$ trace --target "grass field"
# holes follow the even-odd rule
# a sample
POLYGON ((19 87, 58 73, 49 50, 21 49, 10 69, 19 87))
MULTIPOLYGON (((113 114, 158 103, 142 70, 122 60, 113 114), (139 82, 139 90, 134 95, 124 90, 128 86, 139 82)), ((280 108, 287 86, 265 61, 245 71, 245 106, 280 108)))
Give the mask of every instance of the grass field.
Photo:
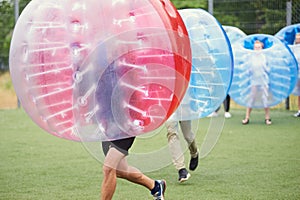
MULTIPOLYGON (((167 179, 168 185, 166 196, 167 200, 214 199, 234 199, 238 200, 245 199, 300 199, 300 119, 292 117, 293 112, 275 109, 271 111, 273 124, 269 126, 264 125, 263 111, 254 109, 250 124, 246 126, 241 125, 241 120, 244 115, 244 110, 232 109, 233 118, 226 119, 222 134, 217 144, 211 153, 200 161, 199 168, 192 175, 189 181, 183 184, 177 183, 177 173, 172 164, 157 171, 147 173, 150 177, 167 179)), ((101 169, 101 164, 88 153, 81 143, 69 141, 55 137, 45 132, 35 125, 22 109, 0 111, 0 200, 88 200, 99 199, 100 186, 102 178, 101 169)), ((153 199, 145 188, 127 182, 123 180, 118 180, 117 190, 114 197, 115 200, 130 200, 153 199)), ((166 142, 165 135, 161 134, 161 140, 166 142)), ((159 149, 159 143, 152 143, 148 145, 156 145, 159 149)), ((201 126, 199 133, 206 128, 201 126)), ((200 119, 205 122, 211 119, 200 119)), ((135 145, 139 145, 138 140, 135 145)))

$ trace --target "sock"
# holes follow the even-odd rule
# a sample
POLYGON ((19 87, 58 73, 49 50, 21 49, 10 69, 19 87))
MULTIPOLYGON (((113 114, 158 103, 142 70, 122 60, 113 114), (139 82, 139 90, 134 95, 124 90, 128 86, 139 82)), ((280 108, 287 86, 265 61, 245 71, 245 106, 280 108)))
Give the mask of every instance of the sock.
POLYGON ((155 182, 155 186, 154 187, 151 191, 151 195, 153 195, 159 191, 160 190, 160 186, 158 182, 156 180, 155 182))

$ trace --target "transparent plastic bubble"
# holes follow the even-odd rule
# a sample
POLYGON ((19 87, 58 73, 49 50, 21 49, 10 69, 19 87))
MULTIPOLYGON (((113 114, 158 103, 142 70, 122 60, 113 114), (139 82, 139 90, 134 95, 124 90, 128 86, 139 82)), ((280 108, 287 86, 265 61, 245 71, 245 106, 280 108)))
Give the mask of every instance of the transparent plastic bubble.
MULTIPOLYGON (((133 133, 137 135, 158 127, 178 106, 187 88, 191 66, 191 58, 190 45, 184 24, 178 17, 176 9, 167 1, 156 1, 144 0, 125 2, 127 1, 61 0, 34 0, 29 3, 20 16, 15 28, 11 44, 10 55, 10 68, 14 87, 24 109, 37 124, 49 133, 62 138, 79 141, 83 139, 92 140, 104 139, 94 132, 94 125, 97 129, 105 130, 105 124, 101 121, 106 115, 121 116, 116 121, 114 117, 112 124, 124 132, 128 132, 128 127, 124 126, 125 117, 138 131, 133 133), (159 99, 154 103, 149 100, 147 106, 146 120, 143 115, 132 114, 132 110, 128 109, 126 114, 122 115, 124 105, 119 105, 125 97, 116 90, 112 90, 114 100, 111 107, 102 109, 103 106, 110 106, 101 102, 106 100, 104 96, 98 99, 94 98, 91 105, 91 95, 101 96, 101 92, 107 90, 106 85, 111 75, 113 82, 117 76, 116 83, 110 83, 120 89, 125 87, 119 80, 130 80, 122 76, 129 73, 136 74, 130 70, 139 70, 138 73, 146 73, 145 77, 156 81, 147 85, 135 85, 133 91, 143 90, 145 95, 160 90, 164 95, 150 97, 159 99), (161 121, 140 131, 139 126, 145 126, 156 112, 158 103, 165 96, 169 97, 167 105, 163 106, 164 113, 160 112, 161 121), (148 68, 153 65, 157 67, 162 66, 171 73, 164 78, 170 78, 168 87, 154 77, 165 74, 153 73, 147 74, 148 68), (89 137, 84 137, 80 134, 83 129, 88 132, 89 137), (136 117, 126 118, 129 112, 136 117), (137 127, 136 120, 141 120, 137 127), (88 64, 94 64, 97 62, 95 66, 88 66, 88 64), (105 109, 109 109, 109 113, 105 113, 105 109), (97 121, 93 118, 95 113, 97 121), (109 70, 113 71, 110 75, 109 70)), ((138 92, 134 92, 126 96, 129 104, 134 105, 140 104, 143 99, 138 92)))
POLYGON ((226 97, 231 84, 233 69, 233 58, 230 43, 222 27, 216 19, 210 14, 204 10, 200 9, 185 9, 181 10, 178 10, 187 28, 191 42, 192 54, 192 69, 189 87, 180 106, 172 116, 170 120, 187 120, 196 119, 207 116, 218 108, 226 97))
MULTIPOLYGON (((184 94, 184 88, 187 88, 189 78, 176 71, 174 59, 178 57, 172 55, 167 49, 163 49, 162 43, 157 43, 157 47, 151 47, 132 46, 129 51, 123 51, 121 47, 119 53, 115 48, 110 49, 115 43, 123 37, 129 39, 130 31, 125 34, 119 35, 101 43, 89 56, 86 61, 78 70, 82 77, 82 81, 76 83, 74 91, 74 99, 83 98, 89 103, 75 106, 74 113, 77 120, 76 128, 79 132, 81 139, 85 141, 89 138, 93 138, 102 141, 119 139, 144 134, 158 128, 175 111, 174 103, 178 105, 184 94), (115 57, 110 61, 104 63, 101 55, 105 56, 104 49, 109 52, 115 52, 115 57), (183 88, 175 88, 182 86, 183 88)), ((159 38, 157 36, 166 37, 172 33, 162 33, 163 30, 159 29, 147 33, 148 30, 142 30, 149 38, 154 37, 159 38)))
POLYGON ((235 42, 241 38, 245 37, 246 35, 243 31, 238 28, 233 26, 228 26, 224 25, 222 26, 226 33, 228 37, 231 44, 235 43, 235 42))
POLYGON ((289 46, 295 57, 298 63, 298 80, 296 85, 292 93, 293 94, 297 96, 300 96, 300 39, 298 39, 298 43, 296 40, 296 36, 298 35, 298 38, 300 38, 300 23, 296 24, 295 24, 287 26, 283 28, 277 33, 274 35, 277 37, 283 42, 289 46))
MULTIPOLYGON (((72 31, 68 29, 69 19, 69 14, 74 6, 74 4, 68 5, 66 1, 45 1, 31 1, 21 14, 16 24, 11 43, 10 54, 10 70, 13 83, 17 94, 24 109, 38 125, 50 133, 56 136, 72 140, 78 139, 73 130, 74 120, 72 110, 73 105, 72 100, 73 80, 72 76, 75 65, 72 61, 72 51, 71 44, 79 43, 79 35, 75 34, 71 35, 72 31)), ((81 47, 78 47, 78 56, 84 57, 86 53, 81 47)), ((84 38, 80 43, 87 43, 90 38, 84 38)))
POLYGON ((136 136, 136 142, 144 148, 136 149, 134 144, 127 158, 128 162, 143 171, 153 171, 171 164, 170 155, 165 136, 166 132, 162 124, 175 110, 182 99, 188 85, 191 69, 191 52, 190 43, 186 29, 177 11, 169 1, 151 1, 152 5, 140 5, 143 1, 135 1, 140 4, 131 7, 130 16, 135 16, 135 23, 128 24, 126 31, 114 34, 100 41, 77 71, 83 79, 75 84, 74 99, 85 97, 89 103, 85 106, 75 106, 74 113, 77 120, 76 129, 86 148, 97 160, 103 161, 104 157, 99 140, 112 140, 136 136), (157 16, 153 7, 161 9, 157 16), (156 142, 159 148, 151 143, 156 142))
POLYGON ((235 102, 243 106, 255 108, 262 108, 274 106, 278 104, 290 95, 297 81, 297 62, 295 58, 288 47, 277 38, 271 35, 263 34, 254 34, 245 37, 239 40, 232 45, 234 57, 234 72, 233 79, 229 94, 235 102), (260 50, 253 50, 256 39, 263 43, 264 47, 260 50))

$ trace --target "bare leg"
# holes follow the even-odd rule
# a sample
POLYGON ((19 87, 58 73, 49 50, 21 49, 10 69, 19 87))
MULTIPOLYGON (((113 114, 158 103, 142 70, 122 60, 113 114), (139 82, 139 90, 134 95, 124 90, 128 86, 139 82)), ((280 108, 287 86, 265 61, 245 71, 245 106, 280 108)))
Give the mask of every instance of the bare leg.
POLYGON ((246 113, 244 121, 243 119, 242 122, 244 124, 248 124, 249 123, 250 115, 252 110, 253 109, 249 107, 246 109, 246 113))
POLYGON ((116 187, 116 171, 115 169, 104 166, 103 167, 103 174, 104 174, 101 191, 101 200, 111 200, 115 191, 116 187))
POLYGON ((264 108, 265 112, 265 119, 270 119, 270 110, 267 106, 267 108, 264 108))
POLYGON ((111 200, 115 191, 117 182, 117 176, 116 169, 121 160, 125 158, 125 155, 120 152, 114 148, 110 148, 105 158, 103 168, 103 178, 101 190, 101 200, 111 200))
POLYGON ((272 123, 270 117, 270 108, 268 107, 266 108, 265 109, 265 121, 266 125, 271 125, 272 123))
POLYGON ((247 108, 246 110, 246 114, 245 118, 248 119, 250 119, 250 115, 252 110, 252 108, 247 108))
POLYGON ((144 186, 150 190, 154 188, 155 184, 155 181, 150 178, 142 173, 141 171, 134 167, 128 165, 126 158, 124 159, 122 159, 118 167, 117 173, 117 177, 120 178, 122 178, 134 183, 144 186))
POLYGON ((133 183, 141 185, 149 189, 149 190, 155 199, 164 199, 163 196, 166 189, 166 182, 163 180, 154 180, 145 175, 136 168, 128 165, 126 158, 125 158, 123 159, 122 159, 118 166, 117 171, 117 177, 125 179, 133 183))
POLYGON ((117 177, 122 178, 134 183, 144 186, 150 190, 154 188, 155 184, 155 181, 145 175, 136 168, 128 165, 125 155, 120 152, 116 149, 114 148, 110 148, 104 161, 103 170, 103 178, 101 192, 101 200, 111 200, 115 191, 117 183, 117 177))
MULTIPOLYGON (((300 96, 297 97, 298 101, 298 110, 294 115, 294 117, 300 117, 300 96)), ((300 81, 298 81, 299 86, 300 88, 300 81)))

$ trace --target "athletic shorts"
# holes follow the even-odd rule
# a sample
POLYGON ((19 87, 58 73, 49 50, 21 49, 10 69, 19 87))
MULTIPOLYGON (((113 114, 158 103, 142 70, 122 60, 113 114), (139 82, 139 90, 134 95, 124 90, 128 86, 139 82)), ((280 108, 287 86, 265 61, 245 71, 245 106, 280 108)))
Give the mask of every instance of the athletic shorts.
POLYGON ((130 138, 126 138, 112 141, 103 141, 102 144, 102 148, 105 155, 107 154, 108 150, 112 147, 116 148, 116 149, 122 153, 127 156, 128 155, 128 151, 131 147, 135 139, 135 137, 128 137, 130 138))

